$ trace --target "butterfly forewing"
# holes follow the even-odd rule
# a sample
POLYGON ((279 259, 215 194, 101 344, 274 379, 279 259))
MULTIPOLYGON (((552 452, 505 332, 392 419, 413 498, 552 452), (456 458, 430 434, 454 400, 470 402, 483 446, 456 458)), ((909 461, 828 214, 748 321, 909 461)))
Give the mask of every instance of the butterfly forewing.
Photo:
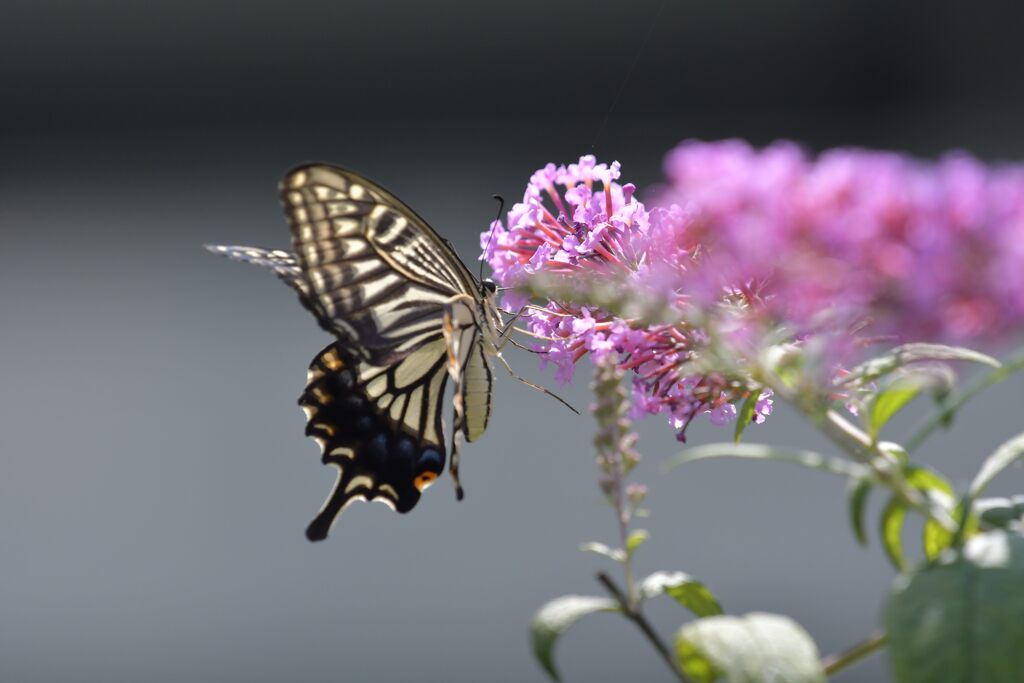
POLYGON ((313 293, 315 311, 322 325, 350 344, 351 353, 376 364, 386 364, 427 342, 440 338, 443 306, 454 294, 476 295, 471 275, 436 233, 408 207, 380 187, 355 174, 322 164, 300 167, 287 175, 282 184, 282 198, 291 226, 296 257, 313 293))

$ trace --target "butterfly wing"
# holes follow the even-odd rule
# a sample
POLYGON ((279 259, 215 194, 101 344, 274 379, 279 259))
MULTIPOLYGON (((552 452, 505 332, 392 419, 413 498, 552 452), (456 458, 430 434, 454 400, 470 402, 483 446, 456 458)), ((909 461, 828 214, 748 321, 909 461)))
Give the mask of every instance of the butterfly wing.
POLYGON ((270 269, 298 292, 301 301, 339 341, 323 350, 311 363, 306 387, 299 401, 307 416, 306 433, 320 443, 323 462, 338 467, 337 483, 306 532, 311 541, 325 538, 338 515, 354 500, 379 500, 404 513, 416 505, 422 492, 443 470, 446 458, 442 422, 444 389, 450 376, 455 382, 451 472, 458 492, 458 435, 472 441, 483 433, 490 413, 492 376, 486 357, 479 313, 480 295, 472 276, 450 247, 415 212, 384 189, 357 174, 332 166, 316 164, 293 169, 281 183, 281 196, 291 228, 295 254, 244 247, 208 246, 212 252, 270 269))
POLYGON ((441 321, 445 303, 455 295, 478 296, 474 279, 448 246, 415 212, 384 189, 361 176, 333 166, 314 164, 297 168, 286 175, 281 185, 281 196, 291 227, 296 260, 310 289, 313 308, 322 326, 344 341, 351 354, 376 365, 386 365, 409 352, 442 336, 441 321))
POLYGON ((445 458, 441 420, 441 403, 447 378, 447 359, 443 341, 417 350, 391 366, 370 371, 337 343, 328 346, 311 362, 306 389, 298 401, 307 415, 306 434, 316 439, 322 449, 322 462, 338 467, 338 476, 335 485, 318 515, 307 529, 307 538, 316 541, 325 538, 338 515, 354 500, 380 500, 399 512, 408 512, 418 502, 421 493, 444 470, 445 458))

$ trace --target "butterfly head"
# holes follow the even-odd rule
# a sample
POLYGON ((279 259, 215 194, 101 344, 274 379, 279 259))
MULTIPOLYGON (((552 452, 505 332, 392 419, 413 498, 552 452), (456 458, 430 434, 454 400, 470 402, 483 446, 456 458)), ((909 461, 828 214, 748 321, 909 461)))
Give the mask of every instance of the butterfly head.
POLYGON ((495 295, 498 289, 497 283, 492 280, 488 278, 482 280, 480 284, 482 293, 486 296, 491 296, 495 295))

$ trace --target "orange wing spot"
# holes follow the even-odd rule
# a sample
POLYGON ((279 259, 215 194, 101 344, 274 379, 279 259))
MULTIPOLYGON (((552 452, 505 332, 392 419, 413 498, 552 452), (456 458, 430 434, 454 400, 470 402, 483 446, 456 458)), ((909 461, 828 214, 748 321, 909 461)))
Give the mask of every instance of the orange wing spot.
POLYGON ((328 405, 333 400, 333 396, 332 396, 318 387, 312 390, 313 396, 323 405, 328 405))
POLYGON ((332 371, 339 371, 345 367, 344 363, 338 356, 333 353, 323 356, 323 361, 325 366, 332 371))
POLYGON ((417 489, 421 492, 436 480, 438 474, 431 472, 425 472, 416 477, 414 484, 417 489))

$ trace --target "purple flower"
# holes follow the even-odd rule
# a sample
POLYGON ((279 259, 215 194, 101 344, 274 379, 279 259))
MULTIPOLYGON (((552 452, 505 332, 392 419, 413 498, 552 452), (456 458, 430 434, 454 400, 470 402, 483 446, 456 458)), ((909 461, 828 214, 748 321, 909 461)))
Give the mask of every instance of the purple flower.
POLYGON ((737 411, 736 407, 730 403, 724 402, 712 409, 705 411, 709 416, 711 423, 717 425, 723 425, 729 423, 735 418, 737 411))
MULTIPOLYGON (((742 376, 727 378, 693 369, 708 343, 727 344, 739 367, 769 343, 816 344, 821 386, 827 387, 869 338, 984 344, 1020 335, 1024 324, 1024 166, 989 167, 964 154, 952 154, 932 164, 893 153, 851 149, 830 150, 813 159, 794 143, 780 141, 760 151, 741 141, 685 142, 670 152, 665 161, 666 185, 658 190, 654 209, 637 200, 633 184, 619 184, 620 164, 601 164, 591 155, 563 167, 549 164, 532 175, 522 199, 481 243, 496 280, 510 288, 539 273, 575 280, 611 281, 681 314, 698 311, 712 324, 706 331, 684 323, 645 325, 593 308, 554 302, 523 312, 524 324, 536 337, 543 364, 555 363, 558 381, 570 381, 575 363, 587 355, 632 374, 632 415, 663 414, 684 438, 686 427, 700 414, 718 425, 733 420, 739 403, 758 390, 753 422, 761 424, 772 411, 773 399, 742 376)), ((506 294, 506 305, 524 303, 522 295, 506 294)))
POLYGON ((754 423, 759 424, 764 423, 767 417, 773 413, 773 401, 771 397, 774 393, 770 390, 764 390, 760 395, 755 405, 755 410, 753 418, 754 423))
POLYGON ((990 167, 963 153, 951 154, 932 164, 894 153, 856 149, 832 149, 813 159, 791 142, 778 142, 760 151, 739 140, 711 143, 687 141, 669 153, 664 166, 669 183, 659 194, 659 201, 670 213, 680 206, 691 207, 692 219, 673 214, 659 230, 677 233, 701 244, 705 259, 701 267, 684 271, 662 267, 660 287, 681 287, 700 305, 712 305, 723 289, 741 293, 752 305, 751 315, 766 323, 784 323, 803 335, 870 323, 863 333, 900 339, 984 345, 1013 337, 1024 325, 1024 165, 990 167))
MULTIPOLYGON (((655 217, 634 197, 635 185, 619 185, 620 164, 598 164, 593 156, 584 156, 575 164, 555 167, 551 163, 533 174, 522 199, 509 210, 507 229, 500 224, 493 237, 481 236, 485 259, 491 264, 495 279, 504 286, 516 286, 535 272, 574 277, 617 278, 646 289, 661 273, 667 281, 688 262, 693 243, 673 230, 680 226, 670 220, 686 213, 659 209, 655 217)), ((523 311, 524 326, 538 339, 534 349, 542 352, 541 365, 555 364, 557 382, 571 381, 575 363, 588 354, 596 363, 611 360, 633 375, 632 414, 664 414, 681 433, 697 414, 713 411, 713 419, 723 420, 731 415, 725 404, 743 398, 719 379, 681 374, 694 345, 689 335, 694 333, 683 326, 644 327, 589 307, 572 307, 549 301, 544 308, 523 311)))

